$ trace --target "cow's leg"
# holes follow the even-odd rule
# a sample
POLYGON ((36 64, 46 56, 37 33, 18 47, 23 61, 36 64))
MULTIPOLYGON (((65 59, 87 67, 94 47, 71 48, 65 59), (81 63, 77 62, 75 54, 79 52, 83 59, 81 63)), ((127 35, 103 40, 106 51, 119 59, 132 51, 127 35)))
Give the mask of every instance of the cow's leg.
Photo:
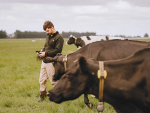
POLYGON ((87 94, 84 94, 84 103, 90 108, 94 107, 93 106, 93 104, 89 101, 88 96, 87 94))

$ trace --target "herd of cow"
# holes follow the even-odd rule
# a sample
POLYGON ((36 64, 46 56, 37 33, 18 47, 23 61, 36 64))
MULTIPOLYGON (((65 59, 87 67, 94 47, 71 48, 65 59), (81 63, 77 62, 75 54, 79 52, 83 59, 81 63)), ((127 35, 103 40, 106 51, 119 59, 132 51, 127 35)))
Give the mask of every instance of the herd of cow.
MULTIPOLYGON (((91 108, 93 105, 89 100, 87 95, 90 94, 95 95, 96 98, 99 98, 99 84, 99 80, 97 76, 97 73, 99 69, 99 61, 103 61, 104 65, 104 68, 107 72, 107 76, 104 83, 103 98, 104 102, 111 104, 113 106, 117 113, 150 113, 150 43, 148 42, 137 41, 129 40, 109 40, 105 41, 95 41, 91 43, 87 44, 84 41, 84 46, 74 52, 67 55, 63 55, 59 54, 53 58, 51 57, 46 57, 42 60, 46 63, 53 62, 55 69, 55 74, 53 80, 59 80, 58 82, 48 93, 49 100, 56 103, 60 103, 69 100, 73 100, 84 94, 84 101, 87 106, 91 108)), ((73 35, 68 41, 74 41, 74 44, 81 43, 77 41, 73 35)))

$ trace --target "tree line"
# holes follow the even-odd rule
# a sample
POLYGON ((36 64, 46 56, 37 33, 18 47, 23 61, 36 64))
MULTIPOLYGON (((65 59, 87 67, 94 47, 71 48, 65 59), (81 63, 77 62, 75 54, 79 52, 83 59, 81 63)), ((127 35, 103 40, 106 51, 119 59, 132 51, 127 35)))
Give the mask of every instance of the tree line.
POLYGON ((42 38, 46 37, 46 33, 44 32, 36 32, 26 31, 24 32, 17 30, 16 31, 14 34, 14 38, 16 39, 21 38, 42 38))
MULTIPOLYGON (((11 38, 19 39, 22 38, 45 38, 46 37, 46 33, 44 32, 39 32, 31 31, 27 31, 21 32, 23 31, 17 30, 13 33, 15 34, 12 34, 8 35, 5 30, 1 30, 0 33, 0 39, 11 38)), ((94 36, 97 34, 94 32, 80 32, 82 33, 78 32, 70 32, 72 31, 68 32, 66 32, 62 31, 64 32, 60 33, 61 34, 63 38, 69 38, 70 35, 73 35, 77 37, 86 36, 90 36, 90 35, 94 36)), ((146 33, 145 32, 144 37, 148 37, 150 36, 146 33)), ((125 37, 127 36, 121 35, 115 35, 121 37, 125 37)), ((139 37, 141 36, 136 36, 139 37)), ((108 34, 107 36, 109 36, 108 34)))
MULTIPOLYGON (((25 38, 45 38, 47 34, 45 33, 47 32, 37 32, 27 31, 21 32, 23 31, 17 30, 15 31, 13 36, 11 35, 8 36, 6 32, 1 30, 0 34, 0 38, 12 38, 16 39, 25 38)), ((70 35, 73 35, 77 37, 84 36, 96 35, 96 33, 94 32, 81 32, 83 33, 75 32, 63 32, 59 34, 62 35, 63 38, 69 38, 70 35)))

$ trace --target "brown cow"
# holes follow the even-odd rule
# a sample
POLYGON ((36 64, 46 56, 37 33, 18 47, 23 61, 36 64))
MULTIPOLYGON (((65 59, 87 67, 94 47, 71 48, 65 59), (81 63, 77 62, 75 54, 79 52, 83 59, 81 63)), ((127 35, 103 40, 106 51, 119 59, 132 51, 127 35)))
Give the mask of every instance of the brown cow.
MULTIPOLYGON (((107 72, 107 78, 105 79, 104 86, 104 101, 112 105, 116 111, 118 113, 150 113, 150 68, 149 70, 150 64, 150 48, 146 48, 144 49, 139 51, 129 57, 128 57, 124 59, 108 61, 104 61, 104 68, 107 72)), ((71 100, 78 98, 81 94, 92 94, 96 96, 96 98, 98 98, 99 86, 99 81, 97 77, 97 72, 99 68, 99 66, 98 61, 90 60, 91 59, 87 60, 85 57, 81 57, 80 56, 79 61, 77 61, 71 65, 69 67, 66 73, 62 77, 55 87, 50 90, 48 95, 50 100, 56 102, 56 103, 60 103, 64 101, 71 100)))
MULTIPOLYGON (((66 66, 67 68, 74 62, 78 59, 78 55, 80 54, 86 57, 87 58, 94 58, 94 59, 99 61, 100 60, 104 61, 107 60, 114 60, 124 58, 143 48, 148 47, 150 43, 146 42, 137 41, 123 40, 111 40, 107 41, 100 41, 94 42, 83 47, 75 52, 68 54, 67 58, 67 62, 66 66)), ((61 77, 65 72, 64 64, 63 59, 66 56, 64 55, 59 55, 61 56, 56 56, 53 58, 48 57, 42 60, 45 62, 53 62, 54 68, 55 66, 55 71, 54 80, 59 80, 61 77)), ((85 97, 84 101, 87 106, 90 107, 93 105, 89 101, 86 94, 85 93, 85 97)))

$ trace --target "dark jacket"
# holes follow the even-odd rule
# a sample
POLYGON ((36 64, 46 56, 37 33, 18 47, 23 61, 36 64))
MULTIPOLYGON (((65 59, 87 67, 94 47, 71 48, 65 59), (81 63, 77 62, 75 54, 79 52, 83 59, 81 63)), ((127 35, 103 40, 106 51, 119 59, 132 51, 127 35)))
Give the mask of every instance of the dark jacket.
POLYGON ((57 32, 52 35, 54 36, 49 35, 46 37, 46 41, 44 46, 43 51, 45 51, 45 57, 50 56, 48 57, 52 57, 56 56, 57 53, 61 53, 62 51, 64 40, 60 34, 58 33, 60 32, 57 32))

